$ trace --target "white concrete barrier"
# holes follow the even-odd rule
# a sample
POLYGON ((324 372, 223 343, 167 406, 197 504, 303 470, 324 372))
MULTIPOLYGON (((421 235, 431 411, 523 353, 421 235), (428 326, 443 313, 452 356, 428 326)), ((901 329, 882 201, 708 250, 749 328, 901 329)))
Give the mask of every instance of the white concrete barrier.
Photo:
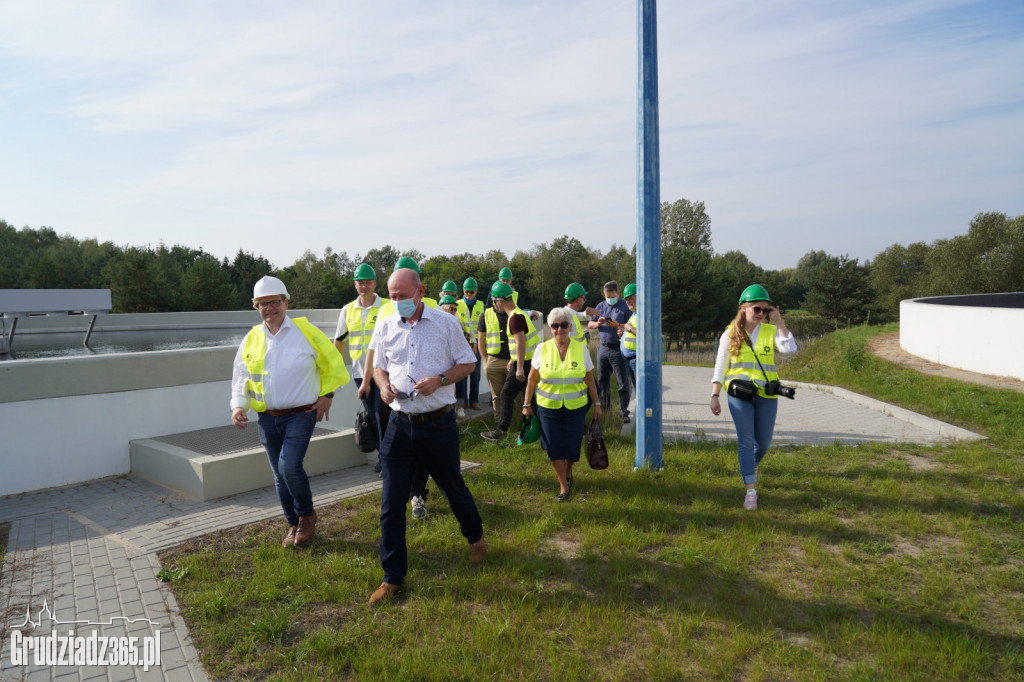
POLYGON ((1013 347, 1024 338, 1024 292, 935 297, 905 300, 900 303, 900 346, 909 353, 946 366, 979 373, 1024 380, 1024 355, 1013 347))
MULTIPOLYGON (((125 473, 130 471, 129 441, 229 424, 231 365, 237 346, 0 362, 0 477, 0 497, 125 473)), ((330 427, 351 429, 357 409, 355 390, 351 384, 338 393, 332 406, 330 427)), ((295 316, 306 315, 331 337, 338 311, 292 311, 295 316)), ((182 327, 188 326, 187 314, 173 314, 182 327)), ((239 342, 246 331, 239 331, 239 342)))

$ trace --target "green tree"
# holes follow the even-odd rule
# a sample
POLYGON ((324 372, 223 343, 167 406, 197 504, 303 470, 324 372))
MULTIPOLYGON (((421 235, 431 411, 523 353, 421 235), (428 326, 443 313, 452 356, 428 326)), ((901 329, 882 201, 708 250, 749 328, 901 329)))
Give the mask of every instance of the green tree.
POLYGON ((691 248, 697 248, 711 255, 712 251, 711 230, 711 221, 705 210, 705 204, 701 201, 694 203, 682 198, 674 202, 663 202, 661 208, 661 243, 663 248, 676 245, 691 248))
POLYGON ((979 213, 972 220, 967 234, 944 240, 936 241, 927 256, 927 280, 926 295, 950 295, 1020 291, 1024 282, 1024 215, 1011 219, 1001 213, 979 213))
POLYGON ((222 266, 212 255, 205 254, 195 260, 181 277, 180 310, 187 311, 208 311, 231 310, 237 302, 237 291, 233 285, 230 271, 222 266))
POLYGON ((869 266, 870 282, 873 289, 877 294, 879 306, 889 316, 898 316, 900 301, 921 296, 927 286, 927 265, 930 247, 921 241, 906 247, 897 244, 889 247, 877 255, 869 266))
POLYGON ((866 268, 858 264, 858 259, 851 259, 846 255, 838 257, 828 257, 819 263, 811 276, 805 306, 808 311, 821 317, 832 321, 838 327, 859 324, 869 320, 874 311, 877 320, 878 311, 866 268))

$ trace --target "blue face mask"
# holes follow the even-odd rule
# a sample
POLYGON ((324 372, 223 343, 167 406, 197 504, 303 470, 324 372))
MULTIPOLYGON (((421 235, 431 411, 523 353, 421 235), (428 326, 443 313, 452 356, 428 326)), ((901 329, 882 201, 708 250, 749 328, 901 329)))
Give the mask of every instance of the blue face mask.
POLYGON ((618 303, 618 298, 616 297, 612 297, 610 298, 606 298, 605 301, 609 306, 614 306, 618 303))
POLYGON ((417 305, 414 298, 404 299, 405 300, 394 301, 395 308, 401 318, 409 318, 415 313, 417 305))

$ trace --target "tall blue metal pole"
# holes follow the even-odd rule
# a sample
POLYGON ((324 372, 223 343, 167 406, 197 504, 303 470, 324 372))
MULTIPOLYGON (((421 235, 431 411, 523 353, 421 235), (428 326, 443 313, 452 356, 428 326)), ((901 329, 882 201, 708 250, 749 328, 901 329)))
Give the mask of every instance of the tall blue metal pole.
POLYGON ((662 438, 662 361, 660 210, 660 180, 656 0, 638 0, 638 35, 639 51, 637 150, 637 166, 638 220, 637 225, 638 345, 636 436, 635 467, 659 470, 663 467, 662 438))

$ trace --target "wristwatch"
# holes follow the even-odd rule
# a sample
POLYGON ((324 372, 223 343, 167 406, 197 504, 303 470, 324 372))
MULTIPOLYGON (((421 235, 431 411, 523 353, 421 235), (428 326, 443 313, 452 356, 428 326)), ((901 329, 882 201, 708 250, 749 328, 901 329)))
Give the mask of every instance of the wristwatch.
POLYGON ((719 396, 720 395, 716 393, 711 395, 712 398, 718 398, 719 396))
POLYGON ((323 394, 323 397, 326 397, 330 399, 333 399, 334 395, 334 391, 323 394))
POLYGON ((443 373, 439 375, 442 387, 448 385, 448 379, 444 373, 443 373))

